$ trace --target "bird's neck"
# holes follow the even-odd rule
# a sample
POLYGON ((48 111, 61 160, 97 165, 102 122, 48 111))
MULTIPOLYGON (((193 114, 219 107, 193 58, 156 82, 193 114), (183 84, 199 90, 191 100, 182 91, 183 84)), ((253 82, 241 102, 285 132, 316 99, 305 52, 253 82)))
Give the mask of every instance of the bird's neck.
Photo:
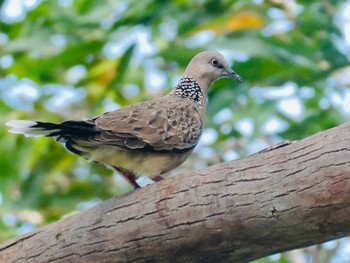
POLYGON ((192 101, 201 106, 205 106, 205 100, 206 102, 205 94, 203 94, 201 87, 198 82, 189 76, 185 75, 180 79, 180 80, 175 88, 173 92, 173 94, 182 98, 186 98, 192 101))

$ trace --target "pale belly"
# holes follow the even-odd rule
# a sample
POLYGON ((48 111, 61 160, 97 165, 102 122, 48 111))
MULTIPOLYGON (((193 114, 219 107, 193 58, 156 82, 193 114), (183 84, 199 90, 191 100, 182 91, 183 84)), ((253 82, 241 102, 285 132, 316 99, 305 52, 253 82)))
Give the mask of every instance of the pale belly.
POLYGON ((132 172, 137 177, 142 175, 147 176, 151 178, 169 171, 174 169, 184 162, 187 158, 191 152, 191 151, 184 153, 164 153, 142 152, 133 151, 133 152, 121 150, 115 147, 107 146, 101 146, 94 149, 87 154, 89 155, 84 157, 92 161, 94 161, 119 168, 125 170, 132 172))

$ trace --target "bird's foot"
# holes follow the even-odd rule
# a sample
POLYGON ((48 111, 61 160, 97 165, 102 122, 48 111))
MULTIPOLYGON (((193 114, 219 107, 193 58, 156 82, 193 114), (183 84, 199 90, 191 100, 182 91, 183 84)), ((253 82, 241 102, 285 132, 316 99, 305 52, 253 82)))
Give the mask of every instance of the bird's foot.
POLYGON ((158 175, 156 177, 155 175, 152 179, 153 181, 158 182, 164 180, 165 180, 162 176, 158 175))

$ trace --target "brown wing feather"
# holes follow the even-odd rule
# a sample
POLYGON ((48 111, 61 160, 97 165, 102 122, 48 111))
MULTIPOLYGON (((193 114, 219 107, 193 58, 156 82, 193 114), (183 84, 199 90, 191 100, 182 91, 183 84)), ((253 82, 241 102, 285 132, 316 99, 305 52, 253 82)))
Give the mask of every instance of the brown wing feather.
POLYGON ((154 100, 129 106, 118 110, 106 113, 95 119, 95 126, 103 131, 93 139, 99 143, 118 146, 124 148, 135 149, 150 148, 161 151, 165 151, 177 149, 191 149, 196 145, 199 139, 203 125, 201 115, 203 110, 198 108, 198 106, 183 100, 174 100, 174 98, 168 99, 163 98, 162 101, 158 100, 154 100), (169 107, 172 103, 174 107, 169 107))

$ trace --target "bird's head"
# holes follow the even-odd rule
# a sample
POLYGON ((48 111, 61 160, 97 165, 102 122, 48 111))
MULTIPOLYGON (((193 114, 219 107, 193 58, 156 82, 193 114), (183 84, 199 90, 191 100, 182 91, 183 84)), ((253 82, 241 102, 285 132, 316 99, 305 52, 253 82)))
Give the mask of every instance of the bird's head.
POLYGON ((206 51, 198 53, 196 56, 195 55, 188 65, 184 74, 191 77, 197 81, 205 93, 206 93, 210 85, 217 80, 221 78, 232 78, 241 83, 242 79, 234 70, 232 70, 222 54, 218 52, 214 51, 206 51))

